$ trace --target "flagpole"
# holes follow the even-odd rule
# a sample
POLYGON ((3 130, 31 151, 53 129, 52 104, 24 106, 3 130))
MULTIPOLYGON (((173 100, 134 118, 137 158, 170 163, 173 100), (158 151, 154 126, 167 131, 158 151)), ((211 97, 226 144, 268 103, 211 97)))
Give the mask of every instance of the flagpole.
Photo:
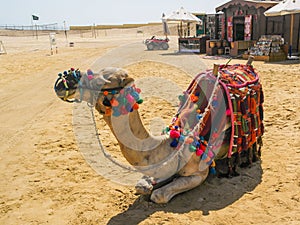
POLYGON ((35 22, 36 34, 36 38, 38 41, 38 33, 37 28, 37 24, 35 22))
MULTIPOLYGON (((33 26, 33 21, 35 20, 39 20, 39 17, 34 15, 32 15, 32 28, 33 26)), ((38 33, 37 28, 38 30, 36 22, 35 25, 34 23, 35 27, 36 39, 38 39, 38 33)), ((33 34, 34 32, 34 27, 33 29, 33 34)))
POLYGON ((68 38, 67 34, 66 21, 63 21, 64 26, 64 30, 66 41, 66 45, 68 45, 68 38))
POLYGON ((33 22, 33 17, 31 15, 31 23, 33 35, 34 38, 35 35, 33 22))

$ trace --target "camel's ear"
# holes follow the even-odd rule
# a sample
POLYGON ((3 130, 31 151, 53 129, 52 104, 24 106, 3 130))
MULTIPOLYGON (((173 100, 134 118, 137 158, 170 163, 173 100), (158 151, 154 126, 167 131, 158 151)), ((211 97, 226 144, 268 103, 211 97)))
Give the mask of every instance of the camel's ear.
POLYGON ((120 69, 115 72, 115 76, 120 80, 124 80, 124 79, 128 78, 128 74, 126 70, 120 69))
POLYGON ((100 69, 99 73, 94 73, 94 78, 95 79, 91 80, 91 86, 95 89, 101 89, 103 85, 110 83, 112 82, 109 80, 113 75, 115 71, 114 68, 110 69, 109 68, 105 68, 101 70, 100 69))
POLYGON ((91 86, 96 89, 101 89, 102 86, 106 84, 110 84, 112 81, 116 81, 120 84, 123 84, 123 82, 127 77, 128 79, 128 75, 126 71, 122 69, 113 67, 107 67, 99 71, 99 73, 94 73, 94 78, 95 79, 91 80, 91 86))
POLYGON ((101 90, 101 89, 105 83, 107 83, 105 79, 102 78, 102 76, 96 75, 94 73, 94 79, 90 80, 89 83, 91 88, 95 90, 101 90))
POLYGON ((113 67, 107 67, 99 71, 99 73, 95 73, 94 75, 95 79, 97 85, 103 85, 107 83, 111 83, 110 79, 114 76, 116 76, 121 69, 113 67))
POLYGON ((105 78, 103 74, 96 73, 95 75, 94 73, 95 79, 94 79, 98 85, 104 85, 106 83, 111 83, 111 81, 109 79, 112 77, 110 76, 105 76, 105 78))

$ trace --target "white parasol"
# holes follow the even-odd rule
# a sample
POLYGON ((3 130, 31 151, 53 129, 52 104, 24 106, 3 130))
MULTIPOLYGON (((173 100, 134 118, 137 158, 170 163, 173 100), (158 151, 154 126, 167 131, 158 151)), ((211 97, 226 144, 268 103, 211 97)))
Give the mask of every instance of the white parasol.
POLYGON ((201 24, 202 24, 202 20, 197 17, 191 13, 187 11, 182 7, 179 10, 175 11, 170 15, 165 17, 166 21, 176 21, 180 22, 180 37, 182 34, 182 24, 183 22, 188 23, 195 22, 201 24))
POLYGON ((267 16, 276 16, 291 15, 290 34, 290 48, 291 48, 293 40, 293 34, 294 18, 294 14, 300 13, 300 0, 284 0, 273 7, 264 12, 264 15, 267 16))
POLYGON ((167 39, 167 35, 170 35, 170 31, 168 26, 166 18, 164 12, 162 15, 162 21, 164 35, 166 36, 167 39))

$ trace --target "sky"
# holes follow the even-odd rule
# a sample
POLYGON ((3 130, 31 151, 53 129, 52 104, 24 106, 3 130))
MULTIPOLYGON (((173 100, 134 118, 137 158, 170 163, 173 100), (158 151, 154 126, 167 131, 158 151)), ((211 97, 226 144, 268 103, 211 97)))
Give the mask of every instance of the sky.
POLYGON ((214 13, 216 7, 228 1, 229 0, 50 0, 6 0, 1 1, 0 10, 0 25, 31 25, 32 21, 32 15, 35 15, 39 17, 37 24, 47 24, 54 23, 63 24, 64 20, 67 26, 75 25, 112 24, 160 22, 162 13, 168 15, 180 8, 183 7, 189 12, 208 13, 214 13))

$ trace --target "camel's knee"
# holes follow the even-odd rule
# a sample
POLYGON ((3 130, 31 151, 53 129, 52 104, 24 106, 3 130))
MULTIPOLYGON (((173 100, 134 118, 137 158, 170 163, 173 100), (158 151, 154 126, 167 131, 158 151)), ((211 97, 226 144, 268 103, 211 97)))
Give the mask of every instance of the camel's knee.
POLYGON ((149 177, 145 177, 147 176, 144 177, 140 180, 139 180, 135 186, 136 193, 139 194, 143 195, 147 195, 151 194, 151 193, 153 189, 153 178, 149 177))

